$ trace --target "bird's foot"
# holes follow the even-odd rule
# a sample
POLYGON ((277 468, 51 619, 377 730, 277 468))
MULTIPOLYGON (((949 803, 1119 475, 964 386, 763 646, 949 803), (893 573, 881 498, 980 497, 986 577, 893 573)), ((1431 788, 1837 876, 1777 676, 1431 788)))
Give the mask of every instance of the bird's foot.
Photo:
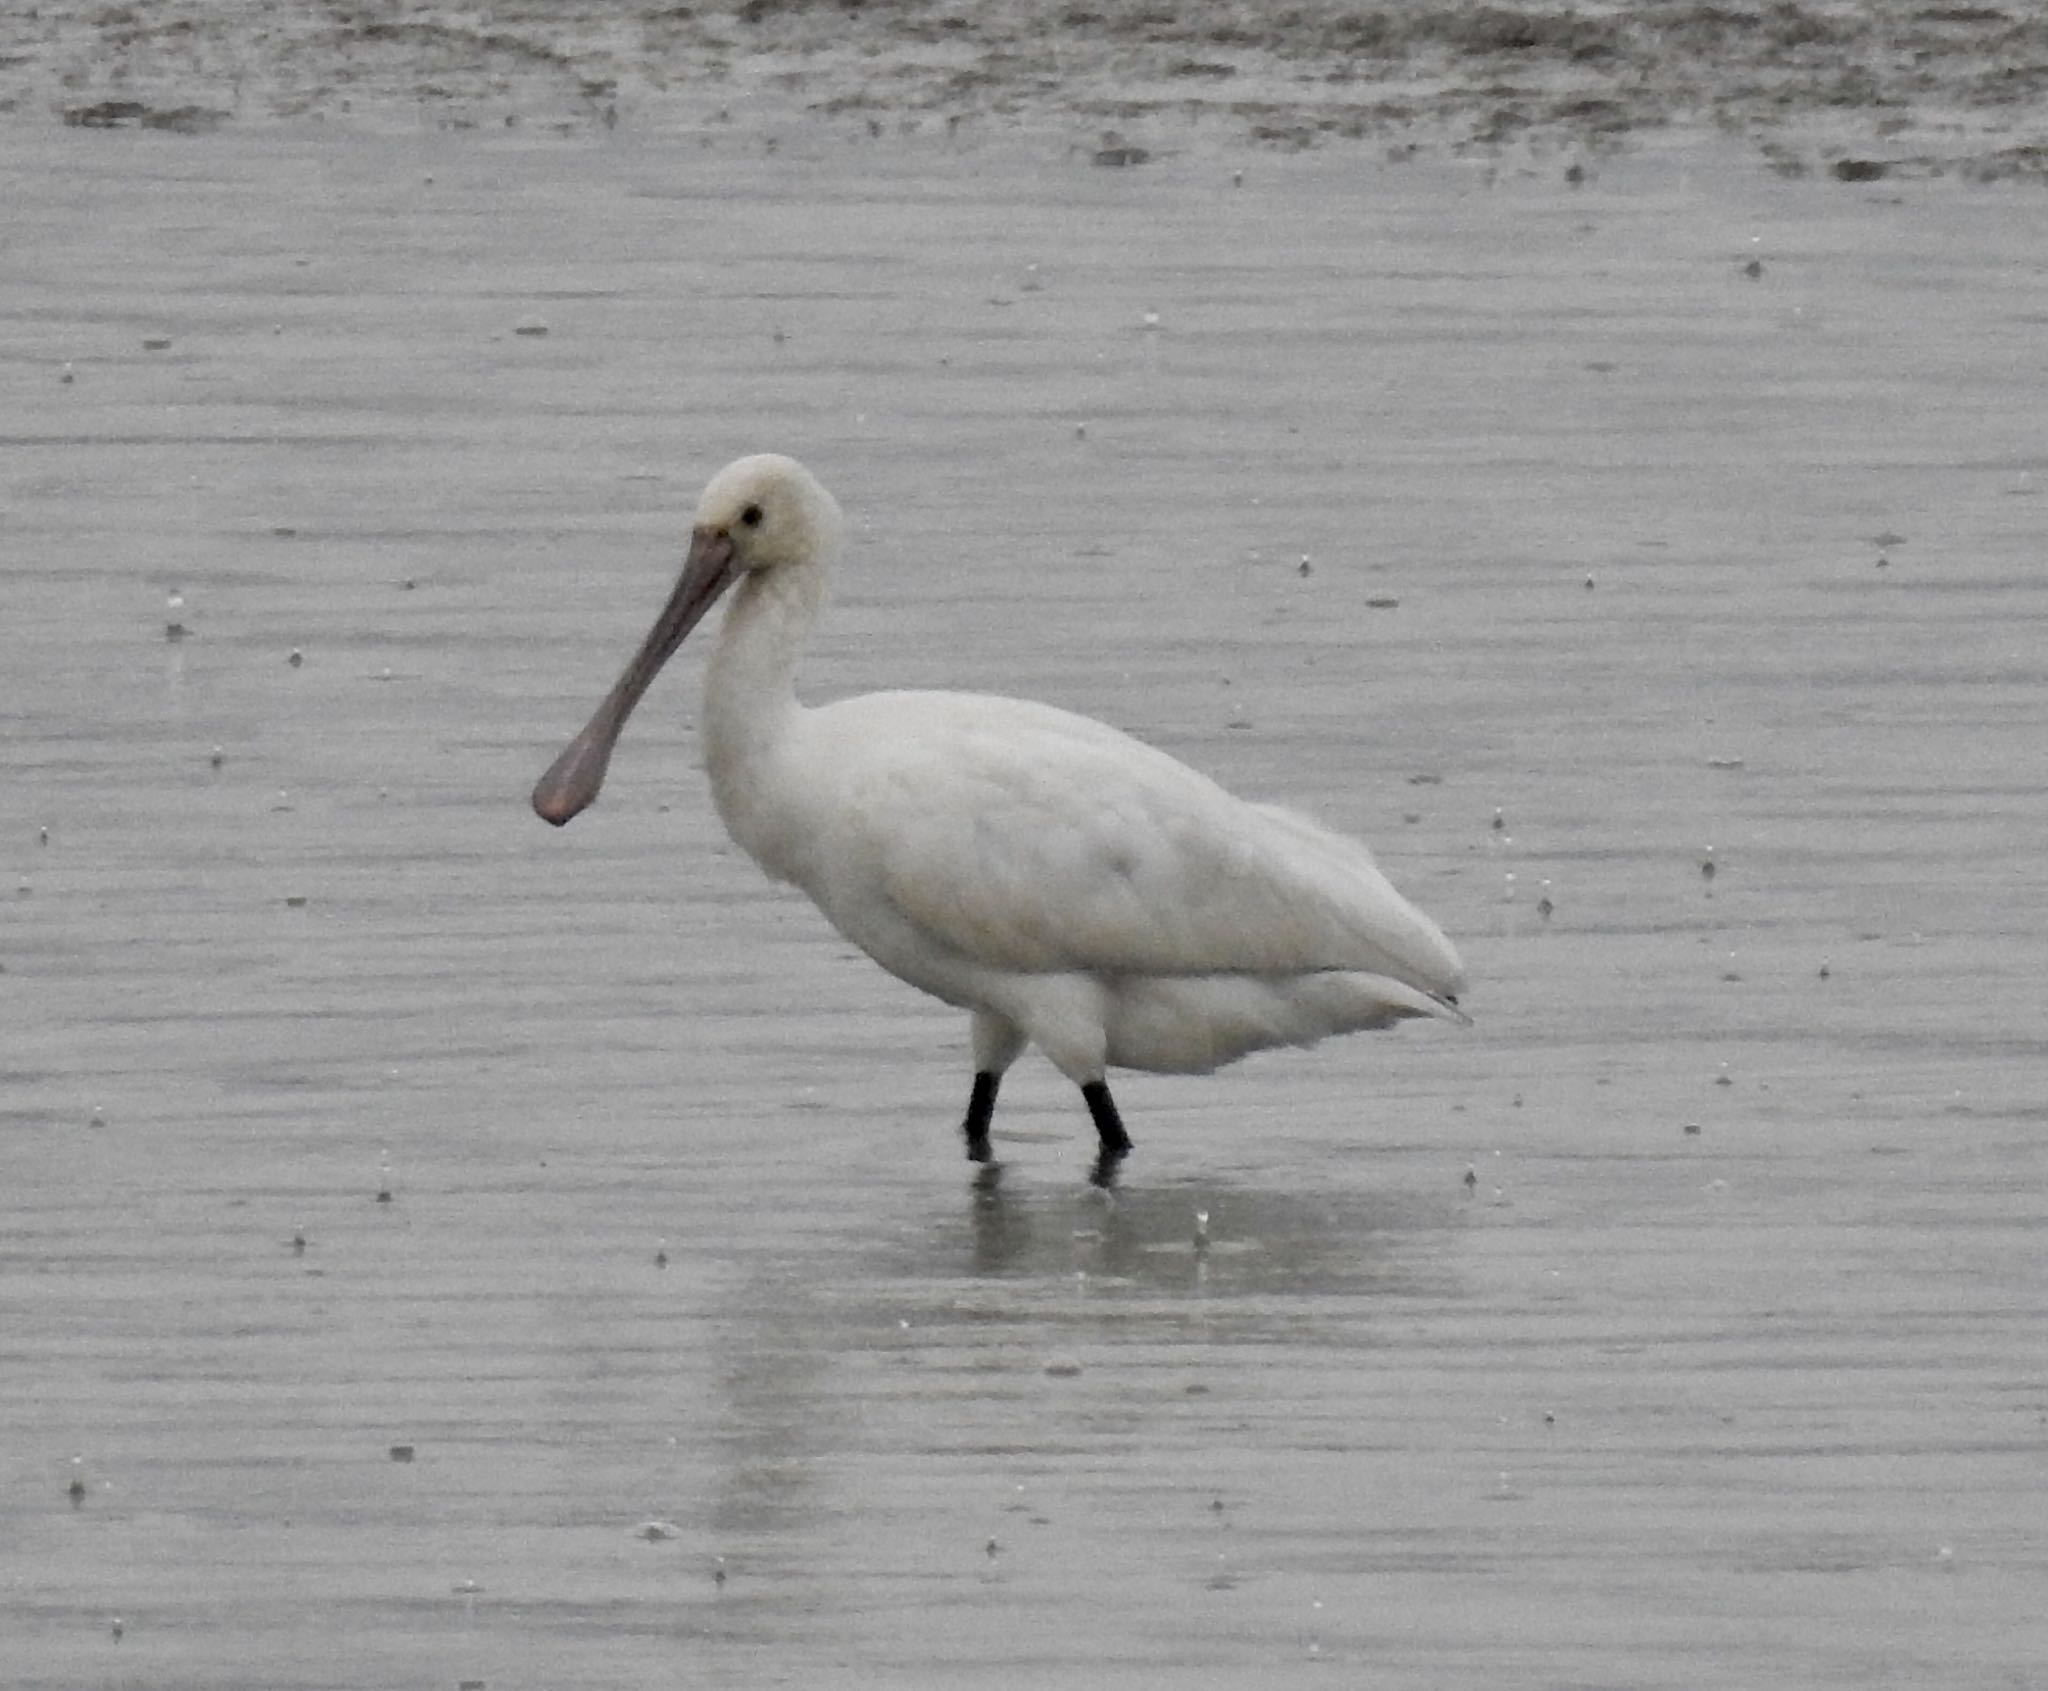
POLYGON ((1113 1148, 1105 1144, 1100 1150, 1092 1165, 1089 1178, 1092 1186, 1105 1191, 1113 1189, 1120 1166, 1129 1153, 1130 1145, 1127 1139, 1122 1146, 1113 1148))
POLYGON ((1091 1172, 1091 1183, 1105 1191, 1113 1185, 1117 1169, 1132 1148, 1132 1141, 1124 1127, 1105 1081, 1098 1080, 1084 1085, 1082 1091, 1098 1134, 1100 1149, 1091 1172))

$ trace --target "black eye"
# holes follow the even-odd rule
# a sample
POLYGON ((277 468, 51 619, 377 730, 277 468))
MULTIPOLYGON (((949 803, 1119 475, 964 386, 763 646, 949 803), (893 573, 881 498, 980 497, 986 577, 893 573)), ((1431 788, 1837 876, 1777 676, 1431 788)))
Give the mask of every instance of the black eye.
POLYGON ((758 527, 762 520, 763 514, 761 507, 757 504, 750 504, 742 511, 740 519, 743 525, 750 528, 758 527))

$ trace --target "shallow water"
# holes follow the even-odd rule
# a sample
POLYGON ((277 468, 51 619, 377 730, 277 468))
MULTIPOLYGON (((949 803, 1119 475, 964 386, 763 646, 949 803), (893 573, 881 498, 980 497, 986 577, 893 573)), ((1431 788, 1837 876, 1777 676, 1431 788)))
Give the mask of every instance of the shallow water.
POLYGON ((20 133, 0 167, 14 235, 0 297, 6 437, 4 951, 0 1602, 17 1686, 635 1685, 698 1670, 720 1683, 1238 1683, 1332 1666, 1428 1686, 2039 1684, 2047 1389, 2041 874, 2040 229, 2000 191, 1786 182, 1704 148, 1645 153, 1572 189, 1553 171, 1191 153, 1120 171, 1032 139, 835 146, 20 133), (1359 833, 1466 950, 1475 1018, 1118 1090, 1139 1146, 1113 1196, 1089 1190, 1086 1114, 1042 1064, 1020 1066, 998 1112, 995 1178, 959 1160, 965 1028, 861 960, 724 843, 695 770, 689 654, 633 726, 600 809, 559 835, 526 813, 530 783, 608 683, 665 591, 702 477, 752 448, 797 451, 845 500, 857 538, 808 673, 816 697, 878 685, 967 685, 1057 699, 1359 833))

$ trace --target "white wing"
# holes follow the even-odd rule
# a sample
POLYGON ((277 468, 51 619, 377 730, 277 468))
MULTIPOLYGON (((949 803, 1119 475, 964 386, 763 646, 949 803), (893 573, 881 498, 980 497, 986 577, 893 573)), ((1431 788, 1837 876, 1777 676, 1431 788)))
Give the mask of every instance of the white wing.
POLYGON ((884 896, 901 916, 941 945, 986 966, 1028 972, 1076 970, 1109 975, 1289 974, 1338 969, 1388 975, 1432 996, 1456 993, 1461 965, 1443 934, 1389 884, 1363 846, 1283 808, 1246 803, 1168 755, 1098 722, 1038 704, 980 695, 885 692, 812 711, 816 778, 834 789, 829 828, 834 880, 856 862, 868 896, 884 896))

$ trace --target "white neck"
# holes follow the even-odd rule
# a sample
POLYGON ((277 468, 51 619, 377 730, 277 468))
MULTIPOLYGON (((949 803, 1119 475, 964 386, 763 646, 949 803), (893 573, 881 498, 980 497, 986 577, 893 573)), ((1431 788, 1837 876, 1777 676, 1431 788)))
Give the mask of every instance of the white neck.
POLYGON ((718 809, 733 836, 766 867, 760 830, 773 824, 764 811, 777 792, 772 765, 803 712, 794 687, 796 665, 826 594, 829 573, 821 561, 778 566, 749 576, 736 588, 706 672, 701 735, 705 765, 718 809))

